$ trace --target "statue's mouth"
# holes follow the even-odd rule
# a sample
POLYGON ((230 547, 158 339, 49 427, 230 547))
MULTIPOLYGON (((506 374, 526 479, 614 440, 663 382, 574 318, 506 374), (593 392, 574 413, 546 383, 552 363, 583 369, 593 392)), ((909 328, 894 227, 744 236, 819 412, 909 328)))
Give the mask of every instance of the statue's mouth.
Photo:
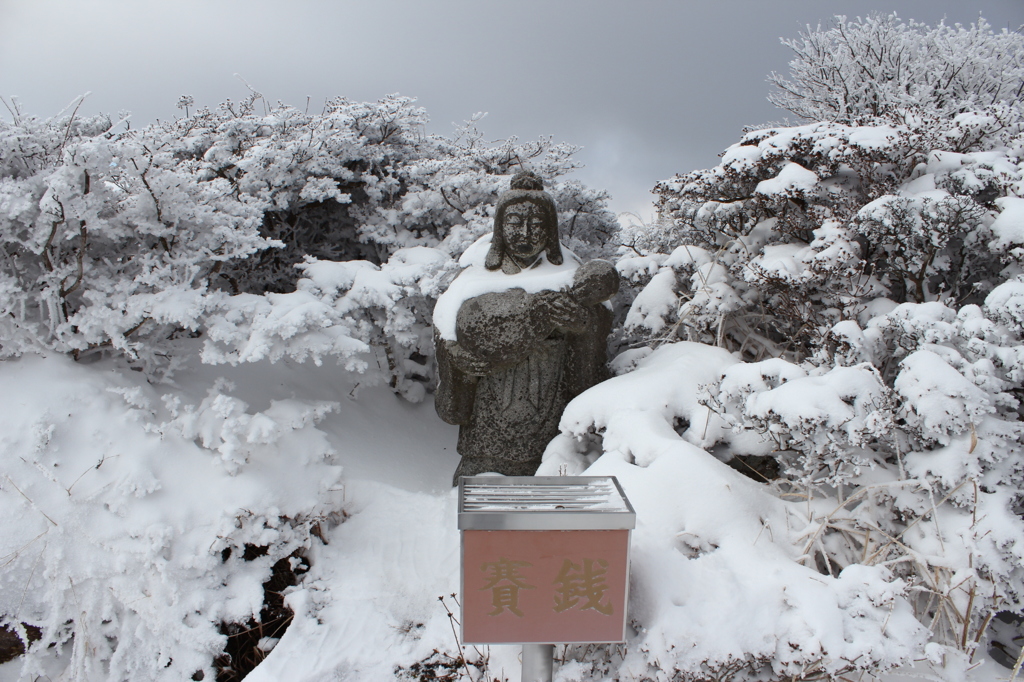
POLYGON ((540 249, 538 249, 536 245, 530 244, 518 244, 513 247, 513 250, 519 255, 529 256, 534 254, 539 253, 540 249))

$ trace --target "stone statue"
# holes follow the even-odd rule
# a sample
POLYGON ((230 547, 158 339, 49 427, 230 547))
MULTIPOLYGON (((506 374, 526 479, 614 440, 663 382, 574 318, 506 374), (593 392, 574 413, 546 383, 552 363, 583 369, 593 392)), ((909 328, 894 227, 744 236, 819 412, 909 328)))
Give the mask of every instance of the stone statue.
POLYGON ((452 481, 457 484, 459 476, 493 472, 509 475, 534 475, 547 444, 558 432, 558 422, 567 403, 582 391, 607 377, 606 340, 611 328, 611 311, 603 304, 617 292, 620 280, 612 264, 598 259, 581 265, 579 259, 559 245, 556 207, 538 175, 526 171, 513 177, 510 190, 499 196, 489 248, 482 264, 468 267, 439 300, 435 313, 435 338, 439 383, 434 404, 441 419, 460 426, 457 450, 462 458, 452 481))

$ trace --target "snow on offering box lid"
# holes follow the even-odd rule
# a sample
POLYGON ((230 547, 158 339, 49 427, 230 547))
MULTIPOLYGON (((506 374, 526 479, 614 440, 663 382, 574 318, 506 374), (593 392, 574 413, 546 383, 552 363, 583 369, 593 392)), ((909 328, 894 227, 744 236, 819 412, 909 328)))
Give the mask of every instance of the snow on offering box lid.
POLYGON ((509 482, 508 479, 495 477, 494 483, 467 482, 464 487, 461 503, 460 513, 485 512, 536 512, 571 511, 633 513, 631 507, 612 477, 532 477, 536 480, 524 482, 509 482))

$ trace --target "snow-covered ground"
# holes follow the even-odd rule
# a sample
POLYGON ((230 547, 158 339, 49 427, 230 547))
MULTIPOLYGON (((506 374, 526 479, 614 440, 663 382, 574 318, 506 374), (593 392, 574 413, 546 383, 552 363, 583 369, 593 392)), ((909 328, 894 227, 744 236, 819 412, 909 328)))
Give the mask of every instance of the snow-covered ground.
MULTIPOLYGON (((304 545, 312 568, 285 597, 296 618, 248 679, 253 682, 384 681, 437 650, 454 654, 460 649, 447 608, 453 608, 459 573, 455 491, 450 486, 457 430, 436 418, 430 398, 414 406, 380 386, 354 386, 343 371, 328 364, 256 363, 235 368, 194 365, 177 375, 175 386, 149 386, 140 374, 119 372, 106 362, 83 366, 61 356, 0 362, 0 417, 3 584, 3 605, 18 604, 26 619, 51 618, 48 627, 67 627, 68 613, 82 615, 65 647, 44 657, 31 680, 71 680, 62 666, 87 672, 81 679, 104 679, 109 665, 143 671, 144 656, 166 657, 167 670, 188 670, 189 645, 198 660, 217 643, 207 620, 257 613, 272 555, 246 563, 222 558, 245 543, 278 547, 283 556, 304 545), (304 526, 282 520, 319 507, 323 542, 304 526), (110 650, 110 664, 96 665, 97 649, 131 637, 138 638, 137 660, 121 646, 110 650), (48 601, 68 606, 55 615, 40 606, 48 601), (345 518, 326 514, 332 504, 345 518)), ((719 425, 693 397, 700 385, 738 362, 724 350, 682 342, 626 360, 637 368, 585 393, 566 410, 562 435, 549 448, 545 468, 573 473, 586 463, 577 436, 599 429, 605 453, 588 473, 617 475, 636 509, 628 653, 574 651, 555 674, 560 682, 606 679, 669 679, 672 669, 699 670, 703 661, 773 661, 774 675, 791 674, 798 666, 836 672, 855 661, 913 659, 924 635, 890 573, 882 566, 851 565, 836 577, 822 574, 799 555, 814 526, 806 503, 783 500, 698 447, 719 425), (700 427, 699 433, 677 432, 677 416, 700 427)), ((470 649, 469 658, 488 660, 488 679, 519 680, 518 646, 470 649)), ((1006 679, 1009 672, 987 661, 967 679, 1006 679)), ((18 680, 21 662, 0 665, 0 682, 18 680)), ((933 665, 920 665, 907 674, 935 673, 933 665)))
MULTIPOLYGON (((118 371, 105 362, 85 366, 59 356, 45 359, 31 357, 0 363, 0 436, 5 530, 0 536, 4 564, 2 600, 27 605, 46 591, 82 591, 81 583, 100 577, 113 581, 114 604, 125 605, 129 581, 149 594, 145 573, 156 570, 154 581, 174 590, 195 590, 200 599, 226 597, 252 603, 220 606, 223 615, 258 607, 259 594, 231 594, 202 582, 203 559, 178 556, 190 551, 203 554, 189 534, 208 540, 210 525, 270 506, 287 516, 286 497, 308 507, 328 481, 333 503, 351 517, 324 535, 330 544, 307 538, 313 568, 302 591, 292 596, 298 618, 281 648, 264 666, 282 662, 293 670, 263 679, 312 679, 350 660, 361 669, 369 659, 386 665, 359 679, 390 679, 391 661, 403 658, 397 654, 380 657, 381 648, 398 646, 402 621, 425 622, 436 612, 449 627, 437 597, 454 591, 458 572, 451 474, 459 460, 454 448, 458 430, 435 417, 431 400, 414 406, 381 386, 355 386, 338 367, 284 362, 251 364, 240 368, 195 366, 177 375, 174 386, 149 386, 140 374, 118 371), (203 420, 211 411, 246 437, 278 428, 262 418, 284 422, 282 405, 321 405, 327 401, 336 403, 315 428, 302 425, 287 438, 263 437, 263 449, 238 438, 243 455, 224 446, 232 440, 225 427, 203 448, 203 420), (161 396, 175 396, 178 406, 198 405, 213 391, 248 404, 214 405, 198 414, 196 433, 173 433, 161 396), (303 617, 305 604, 315 601, 318 593, 330 596, 328 627, 313 628, 303 617), (317 456, 322 433, 333 452, 327 466, 317 456), (126 510, 112 509, 113 490, 127 498, 126 510), (314 640, 325 643, 322 655, 310 656, 314 640), (58 539, 67 546, 60 556, 51 556, 58 539), (327 480, 341 466, 341 483, 327 480), (159 558, 146 555, 159 543, 159 558), (80 543, 64 534, 85 536, 80 543), (305 664, 296 669, 295 655, 305 664)), ((149 620, 181 616, 171 607, 185 595, 163 594, 162 611, 149 613, 149 620)), ((17 680, 21 665, 17 660, 0 666, 0 680, 17 680)), ((454 647, 450 632, 433 646, 454 647)), ((266 576, 257 572, 247 589, 251 592, 266 576)), ((39 671, 57 679, 52 661, 39 671)), ((96 607, 112 605, 94 596, 96 607)), ((72 656, 69 643, 60 662, 72 656)))

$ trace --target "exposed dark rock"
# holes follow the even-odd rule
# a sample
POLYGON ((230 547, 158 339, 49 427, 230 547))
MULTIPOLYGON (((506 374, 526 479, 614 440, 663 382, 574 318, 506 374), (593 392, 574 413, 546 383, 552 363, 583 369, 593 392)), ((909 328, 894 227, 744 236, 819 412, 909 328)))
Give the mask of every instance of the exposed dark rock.
MULTIPOLYGON (((261 662, 267 653, 258 646, 263 638, 280 638, 291 623, 293 612, 284 603, 284 589, 298 584, 298 577, 308 570, 308 561, 297 551, 290 556, 282 558, 273 565, 271 578, 263 583, 264 599, 259 621, 251 619, 246 623, 221 623, 220 630, 228 639, 224 652, 213 662, 217 670, 216 682, 236 682, 241 680, 261 662)), ((248 561, 267 554, 267 548, 246 544, 244 558, 248 561)))
MULTIPOLYGON (((0 625, 0 664, 8 662, 25 653, 25 644, 15 627, 8 625, 0 625)), ((29 644, 41 638, 41 631, 38 627, 26 624, 23 624, 29 641, 29 644)))
POLYGON ((756 481, 763 482, 774 480, 780 478, 780 473, 778 461, 770 456, 746 455, 735 455, 727 463, 730 467, 756 481))

